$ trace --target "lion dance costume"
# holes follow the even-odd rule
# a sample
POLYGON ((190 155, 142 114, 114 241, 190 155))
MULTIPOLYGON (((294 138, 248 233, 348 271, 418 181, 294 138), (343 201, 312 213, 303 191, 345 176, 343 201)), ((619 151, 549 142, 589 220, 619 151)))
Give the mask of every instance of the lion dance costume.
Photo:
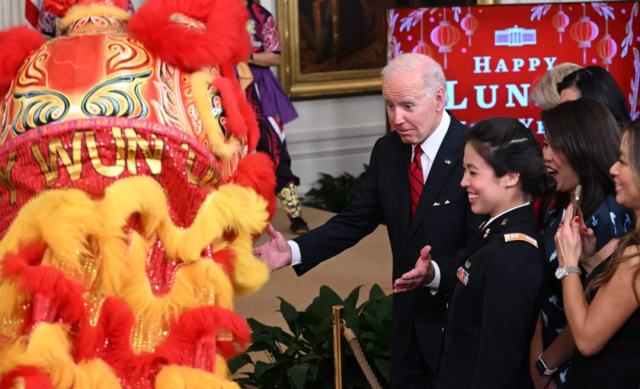
POLYGON ((133 16, 125 11, 126 0, 45 0, 45 9, 58 17, 59 36, 48 41, 39 33, 24 26, 0 33, 0 389, 16 388, 37 389, 199 389, 236 388, 225 363, 251 339, 248 324, 234 312, 234 296, 256 291, 268 280, 269 268, 250 253, 255 239, 263 231, 276 209, 274 166, 267 154, 253 152, 260 137, 257 123, 236 78, 235 65, 249 58, 250 42, 246 29, 247 12, 240 0, 149 0, 133 16))

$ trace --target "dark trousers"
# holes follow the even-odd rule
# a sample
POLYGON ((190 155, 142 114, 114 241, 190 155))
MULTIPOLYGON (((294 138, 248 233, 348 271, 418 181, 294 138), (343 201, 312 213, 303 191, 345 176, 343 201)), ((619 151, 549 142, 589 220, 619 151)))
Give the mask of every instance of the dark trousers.
POLYGON ((433 389, 434 373, 427 364, 424 357, 419 344, 415 329, 412 324, 412 334, 410 343, 406 352, 398 353, 392 345, 391 371, 390 375, 391 389, 433 389))
MULTIPOLYGON (((298 186, 300 182, 299 178, 292 173, 291 166, 291 159, 287 149, 286 140, 281 141, 275 129, 272 128, 273 123, 263 114, 261 106, 260 98, 254 83, 251 83, 246 90, 247 99, 255 114, 259 127, 260 137, 255 151, 267 152, 275 164, 277 181, 276 194, 280 193, 282 189, 287 187, 291 184, 298 186)), ((282 126, 278 118, 273 118, 281 128, 282 126)))
POLYGON ((276 165, 276 178, 277 182, 276 189, 276 195, 284 188, 288 186, 292 183, 298 187, 300 181, 298 177, 294 175, 291 169, 291 160, 287 148, 286 141, 278 147, 277 145, 278 139, 274 138, 278 136, 270 130, 261 128, 261 135, 256 150, 268 153, 276 165))

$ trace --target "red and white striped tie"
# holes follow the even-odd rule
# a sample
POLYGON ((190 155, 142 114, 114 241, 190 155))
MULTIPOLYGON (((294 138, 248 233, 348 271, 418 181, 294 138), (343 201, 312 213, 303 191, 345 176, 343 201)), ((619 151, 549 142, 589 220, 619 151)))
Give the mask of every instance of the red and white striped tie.
POLYGON ((424 186, 423 172, 422 167, 421 158, 423 151, 420 146, 416 146, 414 153, 414 157, 411 163, 409 171, 409 175, 411 200, 411 220, 415 214, 424 186))

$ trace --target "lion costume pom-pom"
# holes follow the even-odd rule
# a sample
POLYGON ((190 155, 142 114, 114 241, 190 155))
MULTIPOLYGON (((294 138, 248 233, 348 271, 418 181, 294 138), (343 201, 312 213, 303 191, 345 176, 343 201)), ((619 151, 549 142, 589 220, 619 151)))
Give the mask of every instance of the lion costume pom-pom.
POLYGON ((165 61, 176 64, 184 69, 194 70, 213 65, 222 65, 232 61, 237 62, 248 60, 250 48, 250 38, 245 26, 246 21, 249 17, 248 12, 240 0, 183 0, 165 0, 163 1, 149 1, 143 4, 128 24, 128 29, 138 39, 165 61), (199 22, 195 28, 186 28, 180 16, 185 16, 199 22))
POLYGON ((0 98, 2 98, 6 89, 12 82, 19 67, 29 54, 32 51, 42 46, 46 41, 42 34, 25 26, 20 26, 0 33, 0 98))
POLYGON ((57 17, 61 18, 65 16, 69 8, 76 4, 77 0, 45 0, 43 7, 45 11, 57 17))

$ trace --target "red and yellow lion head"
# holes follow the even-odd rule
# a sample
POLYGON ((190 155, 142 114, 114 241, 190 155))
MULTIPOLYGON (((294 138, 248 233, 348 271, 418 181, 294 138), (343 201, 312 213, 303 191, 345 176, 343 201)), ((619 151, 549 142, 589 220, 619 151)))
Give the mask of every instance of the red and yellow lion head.
POLYGON ((270 157, 254 151, 259 135, 257 123, 235 76, 235 65, 249 56, 249 38, 245 30, 246 10, 239 0, 150 0, 131 16, 121 0, 45 0, 45 9, 59 17, 57 37, 46 41, 40 34, 23 26, 0 33, 0 389, 13 387, 40 388, 231 388, 225 361, 250 339, 248 325, 233 312, 234 295, 256 291, 268 280, 268 268, 250 254, 254 238, 263 231, 275 211, 275 175, 270 157))

